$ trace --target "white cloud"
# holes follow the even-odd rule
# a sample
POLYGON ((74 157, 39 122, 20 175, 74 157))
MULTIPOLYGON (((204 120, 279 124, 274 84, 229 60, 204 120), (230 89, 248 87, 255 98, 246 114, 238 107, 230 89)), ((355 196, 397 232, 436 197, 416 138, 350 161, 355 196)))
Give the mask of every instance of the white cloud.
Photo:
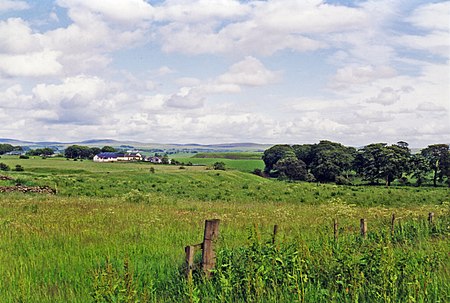
POLYGON ((178 93, 171 95, 165 103, 165 105, 168 107, 186 109, 194 109, 202 107, 204 104, 205 97, 203 93, 200 92, 194 88, 182 87, 178 93))
POLYGON ((114 21, 125 22, 134 22, 152 19, 154 12, 154 8, 147 2, 143 0, 117 0, 113 1, 109 0, 98 0, 94 1, 86 0, 57 0, 57 4, 60 6, 69 8, 71 10, 72 16, 79 11, 87 11, 102 15, 107 19, 114 21))
POLYGON ((158 20, 167 22, 159 31, 161 38, 163 51, 172 52, 182 52, 192 54, 231 52, 249 54, 262 54, 267 56, 284 49, 289 49, 302 52, 315 50, 329 46, 326 40, 320 35, 344 31, 352 31, 367 26, 367 12, 359 8, 329 5, 321 1, 282 1, 278 0, 242 3, 221 0, 213 1, 206 1, 202 0, 194 3, 185 1, 169 1, 164 5, 158 8, 158 20), (312 35, 318 35, 316 39, 311 38, 312 35))
POLYGON ((0 41, 2 41, 0 44, 0 53, 8 53, 17 54, 40 50, 40 45, 39 36, 32 33, 32 30, 26 22, 19 18, 11 18, 4 21, 0 21, 0 41))
POLYGON ((214 20, 220 20, 224 19, 231 20, 242 17, 249 13, 250 9, 250 5, 246 5, 234 0, 167 0, 160 6, 156 8, 157 12, 157 19, 160 21, 165 21, 185 23, 201 23, 214 20))
POLYGON ((443 1, 445 2, 431 3, 425 4, 415 9, 411 16, 405 19, 418 27, 421 27, 425 29, 443 31, 449 32, 450 28, 449 20, 450 10, 450 1, 443 1))
POLYGON ((94 76, 79 75, 77 76, 64 79, 61 84, 38 84, 33 90, 33 94, 40 100, 58 103, 62 100, 72 99, 76 96, 82 96, 84 99, 93 101, 106 95, 111 89, 112 84, 107 84, 104 80, 94 76))
POLYGON ((2 12, 12 10, 25 10, 30 8, 26 1, 22 1, 14 0, 15 1, 9 0, 0 0, 0 12, 2 12))
POLYGON ((218 77, 219 83, 234 84, 238 85, 251 86, 259 86, 271 84, 280 80, 279 72, 274 72, 267 69, 265 67, 259 60, 253 57, 249 56, 243 60, 239 62, 234 64, 230 67, 228 72, 218 77))
POLYGON ((390 87, 383 87, 376 97, 371 98, 366 101, 369 103, 375 103, 385 105, 390 105, 394 104, 400 99, 400 95, 399 92, 390 87))
POLYGON ((442 106, 440 106, 434 103, 430 102, 422 102, 424 103, 420 103, 417 107, 417 110, 423 112, 433 112, 444 113, 446 112, 446 108, 442 106))
POLYGON ((364 66, 348 66, 337 70, 336 73, 332 79, 330 86, 337 89, 344 88, 357 84, 362 84, 385 78, 390 78, 394 77, 397 73, 394 69, 388 66, 382 66, 378 67, 370 65, 364 66))
POLYGON ((62 69, 62 65, 58 61, 61 54, 60 52, 45 50, 41 52, 25 54, 13 55, 4 55, 0 54, 0 72, 7 76, 18 77, 36 77, 57 75, 62 69))

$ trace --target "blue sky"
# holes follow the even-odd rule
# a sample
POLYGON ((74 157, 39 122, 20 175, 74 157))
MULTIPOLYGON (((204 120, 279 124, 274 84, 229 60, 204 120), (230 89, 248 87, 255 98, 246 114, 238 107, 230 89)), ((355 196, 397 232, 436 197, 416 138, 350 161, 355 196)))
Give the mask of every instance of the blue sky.
POLYGON ((377 142, 393 143, 402 140, 414 147, 450 142, 450 1, 372 0, 365 1, 279 0, 255 1, 213 0, 178 0, 156 1, 132 0, 68 0, 22 1, 0 0, 0 138, 13 138, 25 140, 68 141, 102 138, 163 143, 215 143, 238 142, 279 143, 313 143, 325 139, 356 146, 377 142))

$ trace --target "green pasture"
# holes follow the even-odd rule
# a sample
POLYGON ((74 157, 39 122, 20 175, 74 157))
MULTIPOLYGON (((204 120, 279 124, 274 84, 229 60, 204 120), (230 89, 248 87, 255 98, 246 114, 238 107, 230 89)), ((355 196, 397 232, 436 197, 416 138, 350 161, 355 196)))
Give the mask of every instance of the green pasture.
POLYGON ((375 297, 380 302, 450 302, 450 192, 448 188, 423 187, 339 186, 329 184, 293 183, 265 179, 226 164, 228 171, 214 171, 205 166, 152 165, 148 163, 99 163, 52 158, 21 159, 3 156, 0 160, 12 168, 19 163, 26 171, 0 172, 15 179, 0 181, 0 186, 11 186, 17 183, 29 185, 47 185, 58 189, 57 195, 20 194, 16 193, 0 194, 0 302, 373 302, 375 297), (219 268, 215 280, 205 281, 196 277, 190 283, 183 278, 184 246, 202 242, 204 219, 220 218, 220 236, 217 244, 219 268), (369 235, 365 241, 358 236, 360 217, 368 220, 369 235), (270 241, 274 223, 280 226, 277 242, 272 247, 270 241), (393 212, 397 217, 397 229, 395 235, 390 235, 390 220, 393 212), (333 240, 333 219, 339 220, 339 242, 333 240), (429 225, 426 219, 429 212, 435 212, 435 225, 429 225))

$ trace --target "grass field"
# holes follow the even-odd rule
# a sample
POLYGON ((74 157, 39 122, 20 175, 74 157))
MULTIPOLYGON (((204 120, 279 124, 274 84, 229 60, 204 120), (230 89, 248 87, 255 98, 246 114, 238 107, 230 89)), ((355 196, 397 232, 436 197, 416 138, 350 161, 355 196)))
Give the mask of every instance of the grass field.
POLYGON ((0 161, 12 167, 19 164, 26 168, 24 172, 1 172, 16 179, 0 181, 0 185, 12 185, 18 182, 30 185, 47 185, 58 188, 58 195, 17 194, 0 194, 0 302, 116 302, 184 302, 339 302, 372 301, 376 297, 382 302, 445 302, 450 300, 450 221, 450 193, 448 188, 438 188, 342 186, 305 183, 289 183, 266 179, 237 170, 216 171, 200 166, 187 167, 152 165, 145 163, 94 163, 90 161, 68 161, 64 159, 18 159, 14 157, 2 157, 0 161), (217 218, 221 220, 218 257, 219 268, 212 282, 196 278, 192 285, 181 278, 185 245, 201 243, 204 219, 217 218), (359 218, 368 219, 369 238, 362 243, 358 236, 359 218), (396 213, 400 226, 394 237, 389 236, 391 213, 396 213), (280 225, 277 246, 267 245, 274 223, 280 225), (332 221, 335 217, 339 220, 340 236, 338 246, 333 240, 332 221), (427 225, 426 217, 429 211, 436 214, 435 227, 427 225))

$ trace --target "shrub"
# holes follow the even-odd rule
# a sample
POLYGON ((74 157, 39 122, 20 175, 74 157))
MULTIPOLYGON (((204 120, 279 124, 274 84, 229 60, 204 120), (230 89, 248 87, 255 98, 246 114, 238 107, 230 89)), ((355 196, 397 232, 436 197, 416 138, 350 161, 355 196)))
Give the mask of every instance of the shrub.
POLYGON ((216 170, 225 170, 225 163, 223 162, 215 162, 213 165, 213 169, 216 170))
POLYGON ((0 170, 3 171, 9 171, 10 169, 10 167, 4 163, 0 163, 0 170))
POLYGON ((263 174, 263 173, 261 169, 257 168, 255 170, 254 168, 253 174, 258 175, 256 176, 261 176, 262 178, 263 174))
POLYGON ((29 156, 25 155, 21 155, 20 154, 19 159, 29 159, 29 156))
POLYGON ((24 171, 24 168, 20 165, 16 165, 14 169, 14 171, 24 171))
POLYGON ((335 183, 338 185, 350 185, 351 183, 348 179, 343 176, 337 176, 335 179, 335 183))

